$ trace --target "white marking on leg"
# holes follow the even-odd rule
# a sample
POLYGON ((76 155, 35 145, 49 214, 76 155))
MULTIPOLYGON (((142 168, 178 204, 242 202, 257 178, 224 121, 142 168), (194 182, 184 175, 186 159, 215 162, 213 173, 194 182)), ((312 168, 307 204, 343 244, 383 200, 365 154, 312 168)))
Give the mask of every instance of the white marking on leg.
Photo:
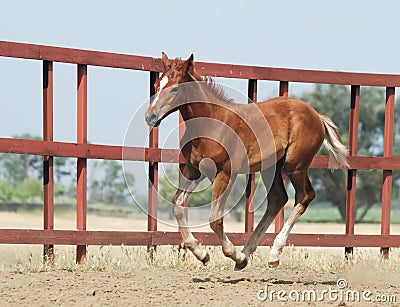
POLYGON ((168 83, 168 78, 169 77, 165 76, 160 80, 160 86, 159 90, 155 99, 154 99, 152 104, 155 105, 157 102, 159 98, 160 94, 163 89, 168 83))
POLYGON ((233 244, 227 237, 224 233, 224 239, 222 242, 222 248, 224 255, 232 259, 236 262, 238 263, 242 263, 246 258, 246 255, 242 252, 236 247, 233 244))
POLYGON ((190 231, 189 229, 189 235, 185 242, 184 240, 184 245, 189 248, 197 259, 201 261, 202 260, 207 256, 207 251, 200 248, 198 242, 190 231))
POLYGON ((184 192, 180 194, 177 198, 175 202, 175 205, 179 206, 183 206, 183 205, 185 201, 185 192, 184 192))
POLYGON ((295 224, 290 224, 286 221, 282 229, 276 237, 273 246, 272 246, 269 258, 269 262, 274 262, 279 261, 279 258, 283 248, 286 244, 287 239, 294 225, 295 224))
POLYGON ((192 252, 198 260, 203 260, 207 256, 207 252, 199 247, 198 242, 192 234, 187 224, 186 219, 184 215, 184 209, 183 205, 187 197, 187 193, 182 190, 176 198, 175 196, 174 205, 174 214, 178 224, 181 234, 183 238, 184 244, 188 249, 192 251, 192 252))

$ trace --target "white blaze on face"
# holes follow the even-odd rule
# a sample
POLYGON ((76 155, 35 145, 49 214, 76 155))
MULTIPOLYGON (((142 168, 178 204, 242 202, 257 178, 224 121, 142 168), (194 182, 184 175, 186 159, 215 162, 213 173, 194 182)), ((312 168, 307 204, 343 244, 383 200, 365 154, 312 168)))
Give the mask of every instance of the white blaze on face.
POLYGON ((152 104, 155 105, 157 102, 159 98, 160 94, 163 89, 168 83, 168 78, 169 77, 165 76, 160 80, 160 85, 159 92, 157 94, 156 98, 154 99, 152 104))

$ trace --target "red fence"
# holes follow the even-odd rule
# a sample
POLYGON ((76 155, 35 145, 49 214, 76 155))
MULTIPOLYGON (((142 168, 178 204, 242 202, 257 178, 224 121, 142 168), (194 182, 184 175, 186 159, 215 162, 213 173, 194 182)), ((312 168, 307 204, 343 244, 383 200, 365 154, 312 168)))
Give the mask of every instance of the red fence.
MULTIPOLYGON (((44 201, 44 230, 14 229, 0 229, 0 244, 44 244, 45 253, 53 258, 53 244, 77 245, 77 261, 81 262, 86 254, 86 245, 154 245, 177 244, 181 243, 181 235, 177 232, 165 232, 157 231, 157 192, 149 186, 148 198, 149 202, 148 231, 140 232, 105 231, 86 231, 86 218, 87 159, 101 159, 122 160, 122 146, 112 146, 97 144, 87 144, 87 65, 146 71, 149 71, 150 95, 154 93, 153 83, 163 69, 159 59, 129 55, 62 48, 0 41, 0 56, 43 61, 43 141, 6 138, 0 138, 0 152, 9 153, 43 155, 44 201), (77 65, 77 134, 76 143, 53 142, 53 62, 71 63, 77 65), (73 157, 77 158, 76 230, 54 230, 54 195, 53 156, 73 157)), ((389 247, 400 247, 400 235, 390 235, 390 218, 392 187, 392 170, 400 170, 400 157, 392 157, 394 134, 394 115, 395 87, 400 87, 400 75, 352 73, 272 68, 197 62, 195 67, 202 75, 244 79, 248 79, 248 97, 255 101, 257 97, 257 80, 270 80, 280 82, 279 95, 288 96, 289 82, 351 85, 349 136, 349 165, 346 198, 346 234, 291 234, 287 243, 301 246, 327 246, 346 247, 348 252, 354 247, 380 247, 387 258, 389 247), (386 103, 384 129, 384 157, 373 157, 357 156, 358 127, 360 86, 375 86, 386 87, 386 103), (383 172, 382 191, 382 210, 381 235, 354 235, 356 190, 356 174, 359 169, 370 170, 379 170, 383 172)), ((185 163, 179 160, 178 150, 164 149, 158 148, 158 127, 150 136, 150 148, 134 147, 124 148, 124 159, 149 162, 149 176, 154 186, 158 187, 158 162, 185 163)), ((245 233, 228 233, 234 245, 243 245, 253 229, 254 223, 251 200, 254 192, 254 178, 251 174, 246 193, 245 233)), ((203 245, 218 245, 217 237, 212 233, 193 233, 203 245)), ((312 164, 312 168, 327 168, 328 160, 327 156, 316 156, 312 164)), ((262 245, 272 245, 275 234, 266 234, 261 242, 262 245)), ((275 221, 275 232, 279 231, 283 224, 283 211, 275 221)))

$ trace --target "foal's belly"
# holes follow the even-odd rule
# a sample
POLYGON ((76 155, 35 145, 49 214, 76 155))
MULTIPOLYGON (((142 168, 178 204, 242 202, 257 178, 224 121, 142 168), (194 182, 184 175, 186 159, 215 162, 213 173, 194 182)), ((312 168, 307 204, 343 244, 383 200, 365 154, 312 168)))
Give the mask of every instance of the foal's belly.
POLYGON ((278 149, 276 152, 276 147, 270 148, 264 148, 262 151, 258 150, 249 150, 248 148, 236 151, 234 147, 228 148, 229 152, 222 146, 213 142, 206 141, 205 143, 188 146, 189 150, 184 151, 184 155, 187 161, 194 167, 201 170, 201 171, 212 172, 218 171, 224 168, 229 169, 238 174, 243 174, 254 173, 273 166, 283 155, 285 151, 278 149))

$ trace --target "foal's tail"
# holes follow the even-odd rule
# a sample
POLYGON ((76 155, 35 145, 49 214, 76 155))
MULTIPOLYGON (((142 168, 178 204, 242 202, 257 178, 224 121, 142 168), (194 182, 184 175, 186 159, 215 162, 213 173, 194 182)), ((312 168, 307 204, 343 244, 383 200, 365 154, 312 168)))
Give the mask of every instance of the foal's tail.
POLYGON ((342 167, 348 168, 349 166, 346 158, 348 154, 348 151, 341 139, 338 132, 337 127, 335 124, 328 116, 319 114, 320 118, 324 125, 325 129, 325 135, 323 144, 327 148, 329 155, 329 159, 328 166, 330 169, 334 169, 342 167))

